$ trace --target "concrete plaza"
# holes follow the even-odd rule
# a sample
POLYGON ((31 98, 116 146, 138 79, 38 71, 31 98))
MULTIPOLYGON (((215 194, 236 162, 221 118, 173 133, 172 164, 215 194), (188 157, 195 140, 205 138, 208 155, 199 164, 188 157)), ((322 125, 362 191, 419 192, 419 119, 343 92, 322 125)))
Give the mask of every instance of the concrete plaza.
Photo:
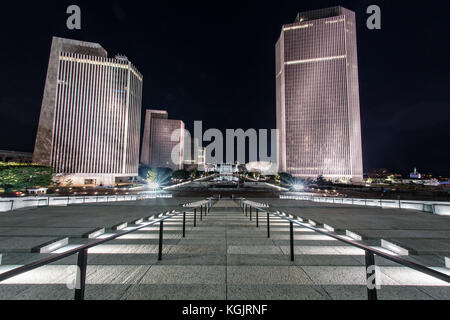
MULTIPOLYGON (((176 299, 199 300, 263 300, 270 299, 295 300, 366 299, 364 252, 305 228, 295 227, 295 261, 291 262, 289 256, 289 225, 277 217, 270 218, 271 238, 266 237, 266 216, 260 216, 258 229, 254 215, 252 221, 244 215, 236 202, 229 200, 218 201, 202 222, 198 214, 197 227, 193 227, 192 209, 180 207, 180 204, 201 199, 187 199, 175 198, 113 204, 81 205, 59 208, 44 208, 16 212, 0 216, 0 252, 4 254, 0 272, 50 255, 31 253, 34 247, 55 238, 69 237, 69 245, 50 254, 60 252, 89 241, 81 236, 97 228, 106 228, 106 234, 117 232, 110 227, 169 210, 188 210, 186 238, 182 238, 182 220, 180 216, 166 222, 164 230, 164 254, 162 262, 157 260, 159 226, 149 227, 89 250, 87 277, 86 299, 144 299, 161 300, 176 299)), ((273 199, 251 199, 268 203, 289 213, 331 225, 338 229, 350 229, 365 236, 363 242, 378 247, 377 235, 398 239, 444 239, 448 237, 449 219, 440 220, 433 216, 412 211, 391 211, 357 207, 320 205, 306 202, 273 199)), ((66 283, 73 278, 76 257, 71 257, 0 283, 0 299, 73 299, 73 290, 68 289, 66 283)), ((450 299, 450 285, 445 283, 377 257, 377 276, 380 281, 379 299, 450 299)), ((407 258, 437 267, 439 271, 447 272, 440 263, 438 253, 445 252, 445 247, 432 242, 427 249, 407 258)))

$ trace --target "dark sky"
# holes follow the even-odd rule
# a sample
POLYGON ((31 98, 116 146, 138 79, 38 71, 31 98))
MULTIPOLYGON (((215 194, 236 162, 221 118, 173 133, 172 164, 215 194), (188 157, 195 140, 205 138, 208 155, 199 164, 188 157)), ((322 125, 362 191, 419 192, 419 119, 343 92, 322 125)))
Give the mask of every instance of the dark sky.
POLYGON ((374 168, 383 167, 406 174, 416 165, 420 171, 450 176, 449 126, 450 88, 450 9, 445 1, 336 1, 210 1, 206 2, 186 1, 70 1, 13 1, 2 7, 0 22, 2 49, 0 53, 1 74, 0 81, 0 150, 33 151, 52 35, 100 43, 113 56, 117 53, 125 54, 144 75, 143 108, 167 109, 172 119, 183 119, 189 129, 195 120, 203 120, 204 128, 234 129, 239 128, 271 129, 276 127, 275 104, 275 55, 274 48, 283 24, 292 23, 297 12, 337 5, 341 5, 355 11, 357 18, 364 167, 366 172, 374 168), (66 7, 71 4, 80 5, 82 12, 82 31, 69 31, 66 27, 66 7), (370 31, 366 28, 366 8, 373 3, 382 8, 382 30, 370 31))

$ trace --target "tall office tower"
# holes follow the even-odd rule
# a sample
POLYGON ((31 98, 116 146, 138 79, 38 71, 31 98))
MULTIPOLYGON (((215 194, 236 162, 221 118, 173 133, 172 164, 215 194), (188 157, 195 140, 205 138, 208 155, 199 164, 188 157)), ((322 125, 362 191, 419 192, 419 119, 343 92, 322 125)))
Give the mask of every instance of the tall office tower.
POLYGON ((183 121, 168 119, 168 114, 166 111, 154 110, 147 110, 146 114, 141 156, 141 163, 146 166, 154 168, 162 167, 177 170, 182 169, 184 164, 184 132, 185 126, 183 121), (176 130, 179 130, 177 135, 176 130))
POLYGON ((59 182, 75 185, 103 185, 108 186, 131 180, 138 175, 142 92, 142 76, 126 57, 108 58, 107 52, 98 44, 54 37, 52 44, 38 130, 33 158, 33 162, 52 166, 59 182))
POLYGON ((277 127, 279 131, 279 172, 290 172, 293 176, 307 178, 321 175, 330 180, 346 179, 361 180, 363 175, 358 70, 355 13, 342 7, 329 8, 299 13, 295 22, 284 26, 276 46, 277 127))

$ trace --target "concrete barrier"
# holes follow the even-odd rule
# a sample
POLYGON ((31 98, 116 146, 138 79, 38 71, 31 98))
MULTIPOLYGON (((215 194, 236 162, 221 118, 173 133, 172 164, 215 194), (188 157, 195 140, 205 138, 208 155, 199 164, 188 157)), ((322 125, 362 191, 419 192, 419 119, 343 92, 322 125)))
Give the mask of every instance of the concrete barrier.
POLYGON ((450 215, 450 204, 433 204, 433 211, 435 214, 442 215, 450 215))
POLYGON ((382 200, 381 203, 381 207, 384 208, 399 208, 399 201, 397 200, 382 200))
POLYGON ((49 206, 65 206, 69 205, 69 197, 50 197, 49 200, 49 206))
POLYGON ((352 205, 376 207, 386 208, 415 210, 440 215, 450 215, 450 202, 421 201, 405 200, 375 199, 344 198, 324 197, 318 197, 295 195, 280 195, 280 199, 304 201, 309 201, 323 203, 330 203, 346 205, 352 205))
POLYGON ((0 199, 0 212, 7 212, 27 208, 34 208, 46 206, 65 206, 77 204, 86 204, 99 203, 123 201, 138 201, 147 199, 168 198, 172 198, 172 194, 160 194, 154 193, 156 194, 129 195, 107 196, 82 196, 60 197, 53 196, 41 197, 8 198, 0 199))

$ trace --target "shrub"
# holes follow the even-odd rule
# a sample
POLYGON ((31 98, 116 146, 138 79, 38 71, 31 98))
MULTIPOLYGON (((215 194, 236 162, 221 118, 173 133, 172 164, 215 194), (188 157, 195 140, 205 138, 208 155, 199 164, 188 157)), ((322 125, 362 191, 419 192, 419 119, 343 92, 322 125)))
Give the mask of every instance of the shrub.
POLYGON ((52 180, 53 172, 51 167, 33 164, 13 163, 6 163, 0 162, 0 187, 5 189, 8 192, 14 190, 20 191, 28 188, 41 187, 47 187, 53 184, 52 180))

